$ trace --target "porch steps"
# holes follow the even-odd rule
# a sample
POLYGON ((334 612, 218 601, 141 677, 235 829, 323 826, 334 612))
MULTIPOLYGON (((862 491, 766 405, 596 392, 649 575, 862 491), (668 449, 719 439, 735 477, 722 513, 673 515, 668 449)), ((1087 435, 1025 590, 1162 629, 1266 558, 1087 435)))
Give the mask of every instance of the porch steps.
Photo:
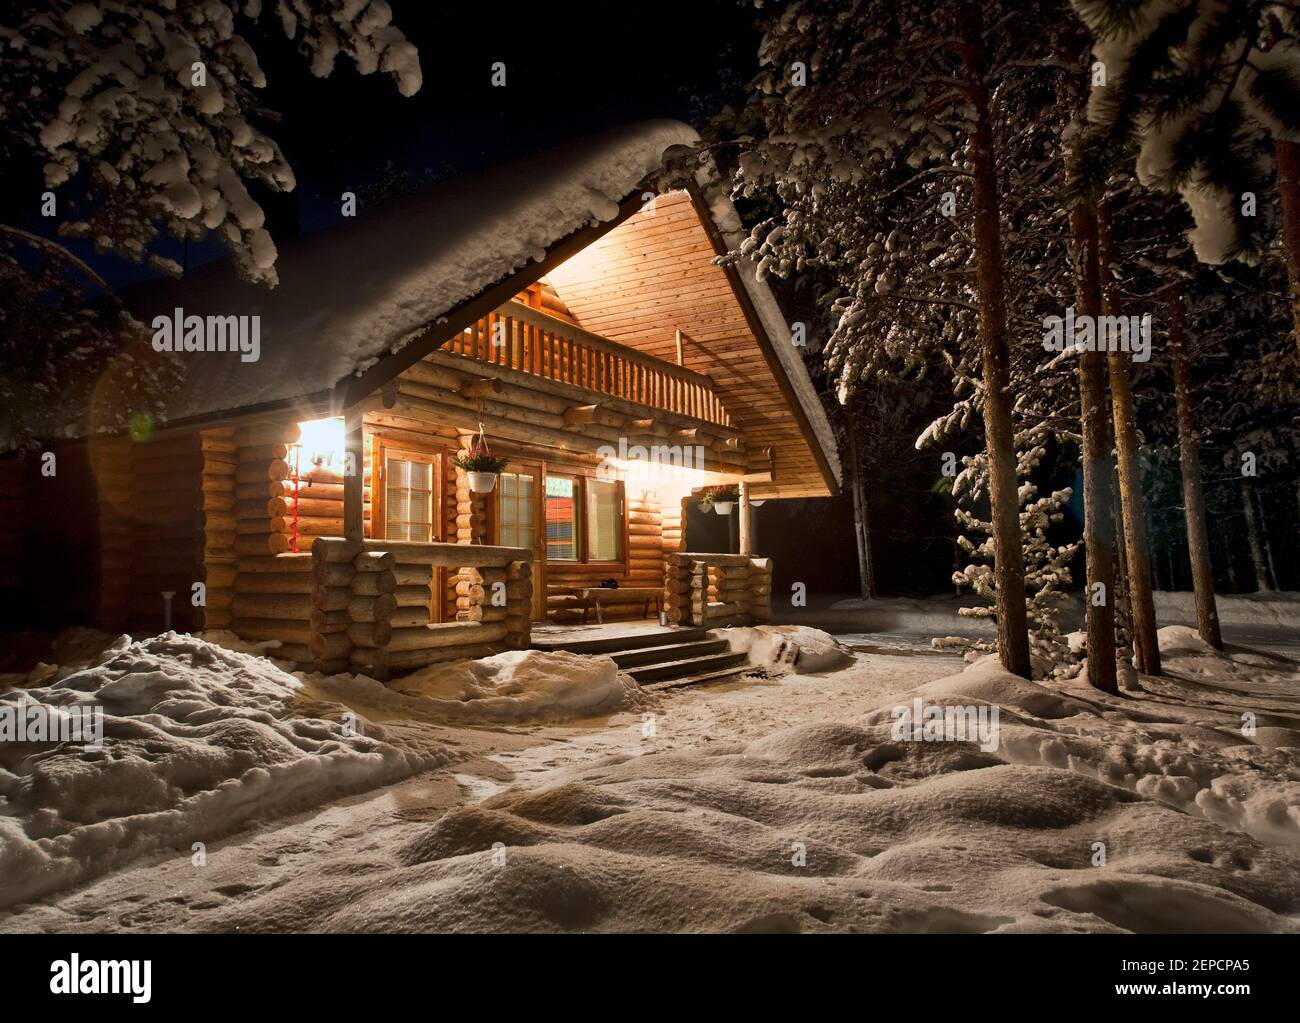
POLYGON ((706 639, 697 641, 666 645, 659 645, 616 652, 609 654, 620 668, 630 668, 642 665, 650 665, 724 652, 729 649, 729 645, 725 639, 706 639))
POLYGON ((734 680, 754 673, 758 670, 746 665, 735 666, 718 670, 647 683, 639 687, 644 691, 657 691, 694 685, 734 680))
POLYGON ((678 678, 746 664, 746 655, 727 652, 668 660, 627 669, 627 673, 639 683, 655 682, 678 678))
POLYGON ((727 680, 754 672, 743 653, 732 653, 726 640, 710 637, 706 630, 694 628, 667 628, 660 631, 639 630, 630 632, 597 634, 591 638, 583 638, 580 632, 571 638, 544 635, 531 644, 534 649, 610 656, 620 668, 645 689, 662 689, 727 680))
POLYGON ((706 630, 695 628, 665 628, 661 631, 625 631, 621 633, 593 629, 594 638, 580 638, 584 633, 573 629, 569 635, 561 635, 551 638, 544 634, 531 643, 532 649, 589 654, 608 654, 645 648, 681 644, 709 639, 706 630))

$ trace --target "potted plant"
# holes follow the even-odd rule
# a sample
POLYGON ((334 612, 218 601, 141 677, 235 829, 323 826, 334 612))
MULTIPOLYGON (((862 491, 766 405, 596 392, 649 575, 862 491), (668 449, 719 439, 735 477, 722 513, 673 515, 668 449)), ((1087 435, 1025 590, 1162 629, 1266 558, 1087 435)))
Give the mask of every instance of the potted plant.
POLYGON ((701 498, 701 504, 705 509, 712 508, 716 514, 725 516, 730 514, 735 503, 739 498, 739 490, 735 484, 705 487, 701 498))
POLYGON ((481 434, 472 441, 468 450, 456 456, 454 465, 466 472, 471 491, 477 494, 485 494, 493 491, 499 474, 510 462, 507 458, 493 455, 484 437, 481 434))

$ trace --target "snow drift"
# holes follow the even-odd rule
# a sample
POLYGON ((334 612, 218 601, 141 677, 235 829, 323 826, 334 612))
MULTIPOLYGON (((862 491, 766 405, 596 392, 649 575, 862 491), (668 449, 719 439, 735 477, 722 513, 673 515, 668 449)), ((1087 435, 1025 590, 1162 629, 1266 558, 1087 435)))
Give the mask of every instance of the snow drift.
POLYGON ((644 700, 637 685, 629 676, 620 673, 612 658, 525 650, 507 652, 480 659, 438 663, 394 680, 386 686, 364 676, 304 676, 313 689, 346 700, 350 705, 371 706, 389 713, 404 713, 424 719, 470 722, 565 721, 608 714, 638 706, 644 700))
POLYGON ((301 682, 264 659, 229 651, 193 637, 170 633, 136 642, 123 635, 102 652, 91 666, 52 679, 47 665, 26 685, 0 691, 0 705, 99 706, 104 710, 103 749, 89 750, 72 743, 0 746, 0 905, 29 900, 103 872, 153 850, 180 847, 188 858, 191 843, 212 840, 249 822, 404 778, 449 760, 445 747, 408 728, 378 726, 348 713, 346 707, 305 697, 301 682))

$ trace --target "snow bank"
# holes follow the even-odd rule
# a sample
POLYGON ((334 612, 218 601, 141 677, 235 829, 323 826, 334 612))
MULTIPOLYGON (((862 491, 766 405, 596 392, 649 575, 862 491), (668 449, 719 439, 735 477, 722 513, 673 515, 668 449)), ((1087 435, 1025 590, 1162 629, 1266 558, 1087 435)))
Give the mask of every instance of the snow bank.
POLYGON ((996 625, 991 618, 979 618, 959 615, 960 609, 987 606, 986 602, 974 596, 967 595, 960 597, 947 596, 918 600, 903 598, 844 599, 832 604, 829 610, 839 612, 860 612, 861 627, 863 632, 918 633, 933 636, 953 636, 987 638, 996 638, 996 625))
POLYGON ((732 652, 746 653, 749 663, 778 671, 792 671, 798 674, 811 674, 838 670, 853 663, 853 655, 828 633, 818 629, 802 626, 755 626, 713 630, 711 634, 727 640, 732 652))
MULTIPOLYGON (((906 705, 913 695, 938 705, 995 704, 1001 709, 1001 735, 998 756, 1011 763, 1064 769, 1124 789, 1272 845, 1300 847, 1300 721, 1292 712, 1299 675, 1293 664, 1266 657, 1271 667, 1259 666, 1256 655, 1245 654, 1244 663, 1210 650, 1183 626, 1161 629, 1162 648, 1166 653, 1165 678, 1142 678, 1138 694, 1115 698, 1086 686, 1081 677, 1064 684, 1027 682, 1005 671, 993 656, 982 658, 957 675, 931 682, 896 702, 906 705)), ((886 707, 866 719, 879 724, 889 720, 886 707)))
POLYGON ((563 771, 544 789, 515 788, 412 828, 379 871, 372 859, 332 863, 329 873, 290 883, 205 920, 205 927, 224 930, 587 932, 661 931, 1056 932, 1282 931, 1293 930, 1300 881, 1295 858, 1121 788, 1066 770, 1005 764, 962 743, 892 742, 887 726, 822 723, 790 727, 746 744, 616 758, 563 771), (1095 865, 1098 842, 1107 847, 1105 866, 1095 865))
MULTIPOLYGON (((402 708, 445 716, 459 720, 472 719, 488 721, 569 720, 608 714, 640 705, 643 698, 639 688, 629 676, 620 673, 613 659, 558 652, 528 650, 507 652, 480 659, 435 664, 391 682, 391 691, 403 699, 402 708)), ((334 682, 347 692, 355 683, 341 680, 334 682)))
POLYGON ((444 747, 411 730, 390 730, 349 714, 347 707, 307 697, 300 681, 264 659, 233 652, 191 636, 170 633, 135 642, 124 635, 103 650, 93 664, 54 680, 0 691, 0 707, 103 708, 103 748, 96 750, 72 743, 5 744, 0 753, 0 905, 29 900, 92 877, 150 851, 179 847, 188 857, 191 843, 216 839, 255 818, 278 814, 395 781, 450 760, 444 747))
MULTIPOLYGON (((1268 593, 1215 595, 1216 608, 1222 626, 1279 626, 1300 628, 1300 593, 1285 591, 1268 593)), ((1158 621, 1174 620, 1183 624, 1194 625, 1196 621, 1194 594, 1189 591, 1170 592, 1158 591, 1154 595, 1158 621)))

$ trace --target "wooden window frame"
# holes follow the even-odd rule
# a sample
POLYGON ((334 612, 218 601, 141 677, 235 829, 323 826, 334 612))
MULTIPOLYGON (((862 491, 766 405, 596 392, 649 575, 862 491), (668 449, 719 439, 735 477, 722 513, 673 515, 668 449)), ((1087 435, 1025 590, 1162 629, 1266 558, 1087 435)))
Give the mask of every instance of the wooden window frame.
POLYGON ((386 464, 389 458, 429 464, 431 477, 430 508, 431 542, 441 542, 444 524, 442 509, 443 499, 442 452, 437 449, 422 450, 411 446, 386 443, 382 435, 375 435, 375 442, 372 496, 371 535, 377 539, 387 539, 386 464))
POLYGON ((576 513, 575 536, 575 547, 579 556, 574 559, 551 558, 549 547, 545 546, 547 562, 567 566, 589 566, 606 570, 621 569, 625 572, 628 564, 628 526, 625 482, 621 480, 600 481, 614 483, 617 489, 618 513, 621 526, 618 540, 619 558, 612 561, 592 560, 590 543, 591 539, 587 502, 588 488, 592 475, 569 468, 547 464, 543 466, 542 481, 542 527, 546 527, 545 510, 545 480, 550 477, 572 479, 575 484, 574 504, 576 513))

